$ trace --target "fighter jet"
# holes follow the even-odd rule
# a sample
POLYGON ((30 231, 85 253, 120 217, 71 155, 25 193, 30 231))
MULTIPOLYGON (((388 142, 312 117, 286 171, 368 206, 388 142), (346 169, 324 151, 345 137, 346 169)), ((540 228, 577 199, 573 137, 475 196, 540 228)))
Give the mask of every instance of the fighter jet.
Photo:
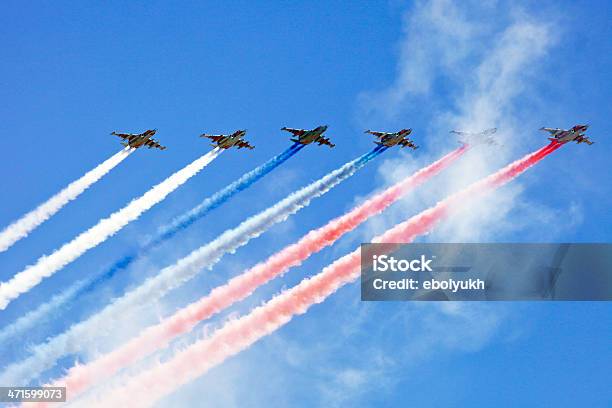
POLYGON ((213 140, 212 146, 224 149, 228 149, 235 146, 237 149, 246 148, 251 149, 255 148, 242 138, 246 135, 246 130, 238 130, 233 133, 229 135, 215 135, 203 134, 199 136, 213 140))
POLYGON ((460 137, 459 139, 461 143, 473 145, 481 144, 494 145, 499 144, 491 135, 495 133, 498 130, 495 128, 491 128, 480 132, 466 132, 453 130, 449 132, 459 135, 460 137))
POLYGON ((291 133, 296 137, 291 139, 291 141, 305 145, 310 144, 314 142, 320 145, 327 145, 332 149, 336 144, 331 143, 329 139, 322 136, 323 133, 327 130, 328 126, 323 125, 311 130, 297 129, 284 127, 280 129, 291 133))
POLYGON ((120 143, 124 146, 137 149, 143 146, 150 148, 157 148, 164 151, 167 147, 160 145, 158 141, 151 137, 156 134, 157 129, 151 129, 139 134, 119 133, 113 131, 111 134, 119 137, 125 141, 120 143))
POLYGON ((412 132, 412 129, 403 129, 397 132, 382 132, 367 130, 364 132, 374 135, 378 140, 373 143, 377 144, 381 146, 391 147, 399 144, 402 148, 409 147, 415 150, 419 147, 415 143, 406 137, 412 132))
POLYGON ((552 137, 548 139, 563 144, 573 141, 579 144, 582 143, 586 143, 591 146, 594 142, 589 139, 584 133, 588 129, 589 125, 577 125, 567 130, 556 128, 549 128, 543 127, 539 129, 550 133, 552 137))

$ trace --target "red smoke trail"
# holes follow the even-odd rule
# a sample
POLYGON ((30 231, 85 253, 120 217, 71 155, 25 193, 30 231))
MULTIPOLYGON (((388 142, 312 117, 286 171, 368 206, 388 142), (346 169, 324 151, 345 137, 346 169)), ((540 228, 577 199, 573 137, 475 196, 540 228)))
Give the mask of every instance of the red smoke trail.
MULTIPOLYGON (((177 388, 197 378, 213 367, 250 346, 254 342, 271 333, 290 321, 296 315, 303 314, 314 304, 322 302, 342 286, 357 279, 360 274, 360 251, 358 249, 327 266, 322 272, 275 297, 265 304, 252 310, 249 314, 230 322, 207 339, 201 340, 178 352, 169 361, 159 364, 148 371, 127 380, 124 386, 107 395, 101 406, 119 406, 128 403, 132 406, 150 406, 157 400, 172 392, 177 388)), ((481 181, 477 182, 439 202, 434 206, 387 231, 382 235, 374 239, 373 242, 410 242, 417 236, 427 233, 442 219, 478 193, 494 189, 510 181, 561 146, 554 142, 549 145, 516 161, 481 181)))
POLYGON ((344 234, 352 230, 369 218, 381 212, 411 190, 439 173, 460 157, 468 150, 468 146, 464 145, 370 199, 346 214, 331 221, 324 226, 307 234, 298 242, 285 248, 269 258, 234 278, 224 285, 216 288, 207 296, 191 304, 154 326, 148 328, 138 336, 114 351, 86 365, 76 366, 69 370, 65 377, 55 382, 55 386, 66 386, 69 394, 67 398, 73 398, 94 383, 99 383, 102 379, 110 376, 122 368, 168 345, 170 341, 180 335, 191 331, 197 323, 249 296, 255 289, 285 272, 290 268, 298 265, 312 254, 333 243, 344 234))

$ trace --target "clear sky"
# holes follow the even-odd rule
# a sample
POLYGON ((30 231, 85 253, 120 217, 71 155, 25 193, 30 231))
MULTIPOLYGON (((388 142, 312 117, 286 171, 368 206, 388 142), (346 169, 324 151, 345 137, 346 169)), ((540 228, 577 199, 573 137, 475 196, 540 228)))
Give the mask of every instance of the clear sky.
MULTIPOLYGON (((4 2, 0 23, 3 56, 0 60, 0 134, 2 138, 0 227, 8 224, 120 149, 112 130, 134 132, 156 127, 165 151, 139 150, 33 233, 0 256, 0 281, 55 249, 208 150, 208 143, 197 137, 202 132, 226 133, 246 127, 253 151, 229 151, 137 221, 25 295, 0 314, 2 327, 75 280, 109 265, 163 223, 289 146, 288 135, 278 129, 283 126, 308 128, 327 123, 335 149, 310 145, 273 173, 177 237, 114 282, 116 289, 136 284, 222 232, 373 147, 364 129, 394 130, 410 126, 420 149, 415 154, 390 150, 353 177, 286 222, 274 228, 170 296, 162 305, 150 305, 162 314, 179 307, 346 210, 371 193, 457 145, 447 132, 456 125, 468 129, 498 126, 505 146, 500 153, 480 153, 352 234, 234 308, 231 313, 242 313, 321 268, 386 228, 428 206, 465 183, 544 144, 540 126, 565 127, 588 122, 594 145, 565 146, 519 180, 460 219, 446 223, 428 239, 436 241, 555 242, 611 242, 612 235, 610 90, 612 85, 611 8, 609 1, 433 2, 396 1, 356 2, 162 2, 4 2)), ((274 334, 164 400, 159 406, 182 406, 194 401, 210 406, 500 406, 610 406, 609 369, 612 358, 611 306, 601 303, 543 303, 464 304, 360 303, 358 284, 352 284, 274 334)), ((14 360, 15 355, 0 348, 0 365, 14 360)), ((24 342, 34 344, 45 338, 42 331, 24 342)))

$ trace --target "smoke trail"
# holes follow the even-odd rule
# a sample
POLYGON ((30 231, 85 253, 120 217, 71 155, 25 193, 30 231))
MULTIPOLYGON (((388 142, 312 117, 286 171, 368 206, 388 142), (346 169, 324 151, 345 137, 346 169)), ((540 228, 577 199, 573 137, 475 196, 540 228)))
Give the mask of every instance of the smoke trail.
POLYGON ((204 216, 212 210, 217 208, 237 193, 244 190, 279 166, 302 149, 306 145, 298 143, 295 143, 283 152, 257 168, 243 175, 237 180, 205 200, 200 204, 186 213, 176 218, 170 223, 160 228, 157 236, 152 239, 148 244, 148 248, 172 237, 179 231, 186 228, 204 216))
POLYGON ((18 273, 8 281, 0 284, 0 310, 5 309, 10 302, 62 268, 76 259, 85 252, 94 247, 113 235, 130 222, 136 219, 144 212, 162 200, 169 194, 188 180, 218 156, 222 150, 216 148, 175 173, 151 189, 142 196, 132 201, 125 207, 99 222, 88 230, 82 233, 49 256, 43 256, 33 265, 18 273))
POLYGON ((50 301, 38 306, 35 310, 28 312, 9 325, 0 330, 0 344, 5 345, 9 339, 14 339, 19 336, 25 334, 23 333, 40 324, 42 319, 49 315, 50 311, 74 297, 78 290, 82 288, 84 281, 78 281, 67 289, 61 293, 53 296, 50 301))
POLYGON ((324 194, 349 177, 371 160, 387 149, 377 148, 370 152, 346 164, 307 186, 290 195, 270 208, 246 220, 234 229, 227 230, 214 240, 196 250, 173 265, 166 267, 157 275, 147 280, 140 286, 116 300, 97 314, 73 326, 65 332, 52 338, 46 343, 33 347, 33 355, 19 363, 11 364, 0 375, 0 384, 22 384, 28 382, 44 370, 53 365, 54 361, 64 355, 82 350, 84 345, 95 343, 100 339, 99 327, 112 327, 116 320, 138 311, 139 307, 143 307, 194 277, 202 269, 214 265, 225 253, 232 252, 244 245, 250 240, 260 235, 272 226, 284 220, 309 204, 311 200, 324 194))
POLYGON ((102 283, 110 279, 118 272, 126 268, 135 260, 143 254, 148 252, 156 246, 172 237, 227 201, 232 197, 252 185, 300 151, 305 145, 296 143, 253 170, 245 174, 235 181, 202 202, 191 210, 176 218, 166 225, 159 228, 158 233, 147 241, 141 244, 140 248, 135 252, 127 255, 115 263, 108 269, 83 281, 76 282, 60 294, 55 296, 48 302, 40 305, 34 310, 29 312, 10 325, 0 331, 0 345, 8 338, 13 337, 36 325, 42 318, 55 316, 69 308, 63 306, 72 306, 72 302, 84 294, 92 291, 102 283))
POLYGON ((56 213, 68 203, 76 198, 87 189, 120 163, 132 153, 134 149, 127 148, 117 153, 78 179, 69 184, 69 185, 33 210, 28 213, 5 228, 0 234, 0 252, 4 252, 19 240, 25 237, 33 230, 56 213))
POLYGON ((261 263, 232 279, 225 285, 215 288, 210 294, 182 309, 158 324, 145 330, 138 336, 116 350, 103 356, 89 364, 76 366, 69 370, 66 376, 54 383, 67 387, 69 391, 68 399, 72 399, 86 388, 105 379, 124 367, 147 356, 156 350, 166 347, 172 339, 191 330, 197 323, 249 296, 257 287, 282 274, 292 267, 298 265, 313 253, 331 244, 347 232, 355 228, 370 217, 381 212, 412 189, 434 176, 447 167, 467 151, 468 146, 462 146, 407 178, 373 197, 344 215, 329 222, 324 226, 310 232, 296 243, 285 248, 261 263))
MULTIPOLYGON (((87 407, 100 406, 122 406, 128 402, 133 407, 151 406, 155 401, 172 392, 180 386, 197 378, 213 367, 250 346, 256 341, 273 332, 288 322, 296 315, 303 314, 314 304, 320 303, 344 285, 357 279, 360 274, 360 250, 358 249, 340 258, 314 277, 305 279, 298 285, 273 298, 265 304, 252 310, 249 314, 230 322, 206 339, 197 342, 177 353, 168 361, 159 364, 147 371, 128 379, 123 386, 103 396, 103 402, 88 401, 87 407)), ((554 142, 549 145, 515 162, 486 178, 479 181, 439 202, 434 206, 388 230, 372 241, 393 243, 410 242, 417 236, 427 233, 444 217, 454 212, 465 203, 479 194, 496 188, 510 181, 561 146, 554 142)))

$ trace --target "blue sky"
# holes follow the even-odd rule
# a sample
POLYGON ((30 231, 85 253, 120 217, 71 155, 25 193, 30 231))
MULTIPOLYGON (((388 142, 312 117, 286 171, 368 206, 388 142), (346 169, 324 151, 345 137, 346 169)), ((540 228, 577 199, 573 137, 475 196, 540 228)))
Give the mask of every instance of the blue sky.
MULTIPOLYGON (((390 150, 346 182, 209 271, 156 307, 162 314, 184 304, 347 209, 358 200, 456 146, 447 133, 451 126, 498 126, 505 145, 498 154, 477 153, 389 211, 262 290, 232 310, 241 313, 309 275, 387 227, 435 203, 447 193, 544 143, 539 126, 568 127, 579 121, 589 123, 594 146, 565 146, 515 183, 479 204, 461 219, 445 223, 427 239, 443 241, 610 242, 612 228, 610 166, 610 109, 608 101, 612 72, 608 2, 466 2, 460 6, 447 2, 295 2, 290 4, 239 2, 224 4, 153 2, 57 3, 5 3, 0 21, 2 39, 0 129, 3 139, 3 195, 0 225, 6 225, 118 150, 112 130, 137 131, 155 127, 167 151, 138 151, 24 240, 0 256, 0 280, 4 280, 112 212, 209 149, 197 134, 247 128, 254 151, 229 151, 136 222, 18 300, 0 315, 2 326, 78 278, 110 264, 161 223, 192 206, 289 145, 281 126, 310 127, 327 123, 335 150, 309 146, 266 178, 126 272, 116 285, 135 284, 231 227, 374 146, 362 129, 413 127, 416 142, 424 147, 414 155, 390 150)), ((606 406, 612 401, 606 374, 611 359, 610 305, 594 303, 549 303, 432 305, 360 303, 358 285, 353 285, 163 402, 166 407, 204 398, 210 406, 321 405, 392 406, 409 403, 419 406, 606 406)), ((1 353, 0 363, 11 361, 13 356, 1 353)), ((27 341, 40 341, 42 332, 27 341)))

